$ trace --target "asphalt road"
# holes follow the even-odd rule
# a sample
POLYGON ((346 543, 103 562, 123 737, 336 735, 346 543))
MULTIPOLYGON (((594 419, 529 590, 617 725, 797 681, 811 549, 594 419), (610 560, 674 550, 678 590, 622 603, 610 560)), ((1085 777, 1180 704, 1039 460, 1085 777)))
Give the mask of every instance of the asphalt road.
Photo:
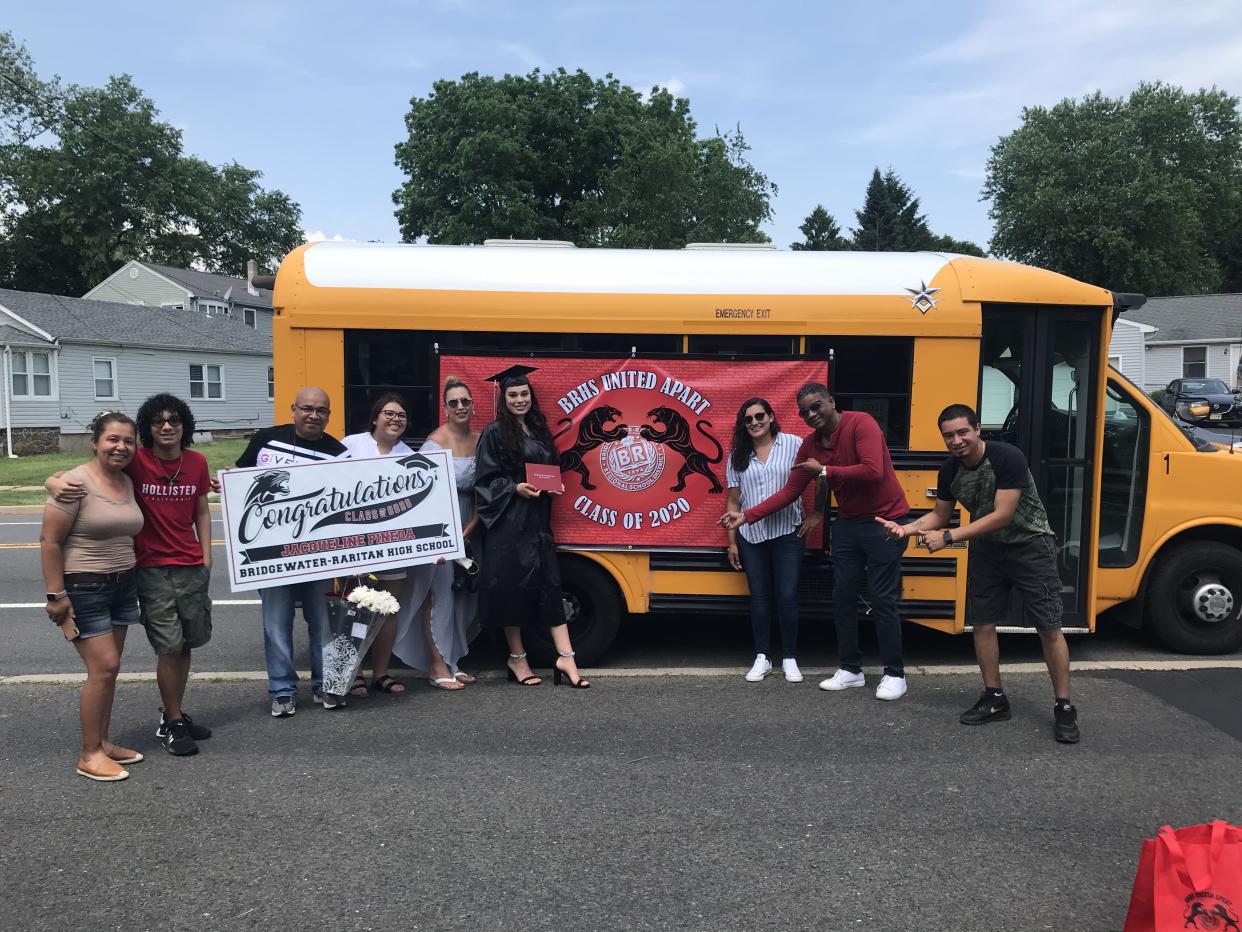
MULTIPOLYGON (((126 783, 99 786, 75 776, 77 687, 0 683, 0 928, 201 929, 321 927, 335 929, 926 929, 931 930, 1120 929, 1141 843, 1163 823, 1242 822, 1242 669, 1077 674, 1073 685, 1083 727, 1083 743, 1065 747, 1052 741, 1049 686, 1043 674, 1008 674, 1014 721, 967 729, 955 720, 979 691, 977 674, 911 676, 909 696, 896 703, 877 703, 868 688, 834 695, 772 677, 758 685, 740 681, 751 651, 744 618, 634 618, 588 691, 513 687, 499 679, 500 653, 482 644, 467 666, 490 672, 479 684, 452 695, 416 685, 403 697, 374 696, 328 714, 305 700, 294 719, 271 719, 263 682, 196 682, 186 708, 217 732, 194 758, 169 758, 152 737, 157 698, 150 682, 119 686, 112 736, 149 754, 126 783), (655 668, 689 668, 691 676, 639 676, 655 668)), ((0 608, 5 634, 0 674, 80 672, 80 663, 36 608, 0 608)), ((217 605, 214 642, 194 656, 198 670, 258 671, 263 665, 257 605, 217 605)), ((0 606, 40 601, 42 588, 35 549, 0 547, 0 606)), ((1116 631, 1070 641, 1076 658, 1173 660, 1139 633, 1116 631)), ((970 643, 909 626, 907 662, 932 667, 972 662, 970 643)), ((827 625, 806 619, 801 658, 809 672, 831 668, 834 646, 827 625)), ((33 517, 0 515, 0 544, 28 543, 38 536, 33 517)), ((1013 636, 1002 641, 1006 661, 1038 659, 1035 639, 1013 636)), ((123 664, 126 672, 152 669, 151 654, 137 631, 123 664)), ((219 599, 247 599, 218 587, 219 599)))

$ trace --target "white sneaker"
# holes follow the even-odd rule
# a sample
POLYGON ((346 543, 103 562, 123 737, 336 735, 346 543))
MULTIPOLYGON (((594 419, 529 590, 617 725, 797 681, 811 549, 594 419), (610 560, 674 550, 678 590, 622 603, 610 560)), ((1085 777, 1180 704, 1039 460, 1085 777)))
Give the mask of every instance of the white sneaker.
POLYGON ((792 683, 799 683, 803 681, 803 676, 795 659, 791 658, 785 658, 782 663, 782 667, 785 680, 792 683))
POLYGON ((907 685, 904 677, 899 677, 884 675, 881 680, 875 692, 875 697, 880 700, 897 700, 907 693, 907 685))
POLYGON ((861 673, 853 673, 839 668, 831 678, 822 681, 819 685, 820 690, 837 691, 857 687, 865 686, 865 676, 861 673))
POLYGON ((765 655, 761 653, 756 656, 754 663, 750 670, 745 675, 746 682, 761 682, 772 670, 772 665, 765 655))

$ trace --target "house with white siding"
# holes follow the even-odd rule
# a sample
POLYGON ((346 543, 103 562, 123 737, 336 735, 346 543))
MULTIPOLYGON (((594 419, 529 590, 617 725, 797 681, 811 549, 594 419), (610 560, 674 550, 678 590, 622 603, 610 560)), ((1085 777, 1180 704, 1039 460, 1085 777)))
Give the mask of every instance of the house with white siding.
POLYGON ((1124 315, 1115 320, 1108 350, 1108 360, 1110 365, 1119 371, 1138 386, 1145 387, 1146 357, 1145 341, 1148 336, 1156 331, 1156 326, 1129 319, 1124 315))
POLYGON ((1143 307, 1125 312, 1120 319, 1149 326, 1155 329, 1146 333, 1142 379, 1137 381, 1148 392, 1165 388, 1172 380, 1184 378, 1219 378, 1232 388, 1242 386, 1242 294, 1211 294, 1207 295, 1150 298, 1143 307))
POLYGON ((188 401, 194 412, 199 431, 234 437, 273 424, 274 375, 270 337, 232 317, 209 315, 155 305, 144 306, 0 289, 0 456, 82 449, 88 444, 88 424, 100 410, 120 410, 132 416, 147 396, 168 391, 188 401))
POLYGON ((184 310, 208 316, 230 317, 271 338, 273 310, 271 290, 251 287, 245 279, 187 269, 179 269, 132 259, 84 295, 86 299, 184 310))

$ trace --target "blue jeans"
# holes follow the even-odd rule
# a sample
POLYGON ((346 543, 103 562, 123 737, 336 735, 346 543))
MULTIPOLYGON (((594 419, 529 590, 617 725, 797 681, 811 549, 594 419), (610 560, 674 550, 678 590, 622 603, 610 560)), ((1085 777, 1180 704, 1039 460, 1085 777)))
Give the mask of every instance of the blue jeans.
POLYGON ((772 616, 774 606, 779 623, 783 658, 796 658, 798 631, 798 609, 797 590, 804 550, 804 541, 793 532, 758 544, 749 543, 740 533, 737 538, 740 559, 747 578, 750 595, 750 611, 756 652, 771 656, 770 641, 772 616))
POLYGON ((269 695, 274 698, 280 696, 293 696, 297 693, 299 680, 294 660, 293 639, 293 625, 296 601, 301 601, 303 618, 307 624, 312 682, 312 690, 318 691, 322 685, 323 673, 322 632, 327 624, 325 589, 328 582, 320 580, 267 588, 259 590, 262 603, 262 613, 266 667, 269 679, 269 695))

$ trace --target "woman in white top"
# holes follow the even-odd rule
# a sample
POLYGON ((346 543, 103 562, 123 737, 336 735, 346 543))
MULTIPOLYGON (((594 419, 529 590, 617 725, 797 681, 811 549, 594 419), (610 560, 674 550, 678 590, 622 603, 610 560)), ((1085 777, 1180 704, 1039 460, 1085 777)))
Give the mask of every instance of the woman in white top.
MULTIPOLYGON (((455 579, 454 563, 440 563, 413 568, 408 577, 406 598, 402 603, 395 652, 407 665, 427 672, 431 685, 444 690, 459 690, 476 678, 459 670, 458 665, 477 629, 476 616, 477 599, 472 580, 459 571, 455 579), (431 612, 424 611, 422 603, 429 592, 431 612)), ((472 427, 473 401, 471 391, 457 376, 447 376, 444 386, 445 422, 428 436, 421 450, 447 450, 451 452, 465 540, 467 547, 478 524, 474 496, 475 455, 480 433, 472 427)))
MULTIPOLYGON (((796 660, 798 625, 797 590, 803 556, 805 534, 820 522, 818 513, 805 518, 800 499, 787 507, 759 521, 728 532, 728 556, 733 569, 746 572, 750 594, 750 610, 756 659, 744 678, 750 682, 762 681, 771 670, 771 629, 774 610, 779 623, 785 680, 797 683, 803 679, 796 660)), ((801 441, 797 436, 781 433, 769 402, 757 397, 746 400, 737 413, 731 455, 726 468, 729 511, 739 511, 760 503, 784 487, 795 464, 801 441)))
MULTIPOLYGON (((388 392, 380 395, 371 409, 368 432, 352 434, 342 438, 350 458, 359 459, 395 455, 408 455, 415 452, 401 440, 408 426, 408 413, 403 398, 395 393, 388 392)), ((397 619, 394 615, 385 624, 369 649, 373 667, 371 687, 386 693, 399 694, 405 691, 405 685, 388 674, 397 628, 397 619)), ((378 588, 388 591, 400 602, 408 570, 400 569, 376 574, 378 588)), ((350 691, 352 696, 363 697, 368 695, 367 681, 360 671, 350 691)))

